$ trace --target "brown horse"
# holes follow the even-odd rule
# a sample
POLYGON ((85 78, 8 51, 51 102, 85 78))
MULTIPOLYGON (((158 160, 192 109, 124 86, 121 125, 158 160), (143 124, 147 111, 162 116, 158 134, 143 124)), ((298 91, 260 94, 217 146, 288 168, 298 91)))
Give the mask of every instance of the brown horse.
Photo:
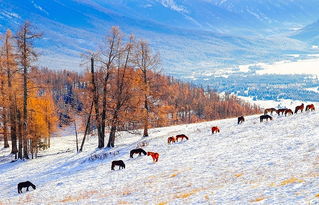
POLYGON ((293 115, 293 111, 290 109, 286 109, 284 113, 286 117, 288 115, 293 115))
POLYGON ((245 121, 244 116, 240 116, 239 118, 238 116, 238 124, 240 124, 244 122, 245 121))
POLYGON ((211 128, 212 134, 217 133, 221 132, 220 131, 220 129, 216 126, 211 128))
POLYGON ((260 118, 260 122, 263 122, 263 120, 268 120, 266 121, 270 120, 273 120, 273 118, 269 115, 261 115, 260 118))
POLYGON ((273 112, 277 112, 278 111, 274 108, 268 108, 264 110, 264 115, 267 115, 265 114, 271 113, 272 116, 273 112))
POLYGON ((154 152, 147 152, 147 155, 152 157, 153 161, 154 162, 158 162, 159 154, 154 152))
POLYGON ((310 110, 311 111, 315 111, 315 106, 312 104, 310 104, 306 106, 306 111, 310 110))
POLYGON ((111 170, 115 170, 114 169, 115 166, 119 166, 119 169, 122 169, 120 168, 125 169, 125 165, 123 161, 121 160, 114 160, 113 162, 112 160, 111 166, 111 170))
POLYGON ((176 135, 176 141, 177 143, 180 138, 181 140, 182 142, 185 137, 186 140, 190 140, 189 139, 186 135, 182 134, 178 135, 176 135))
POLYGON ((304 109, 304 105, 303 102, 300 106, 296 106, 295 110, 295 114, 300 110, 302 113, 304 109))
POLYGON ((283 116, 284 114, 287 109, 285 108, 283 109, 279 109, 276 111, 278 115, 282 114, 283 116))
POLYGON ((168 140, 168 144, 175 143, 176 142, 176 138, 173 136, 171 137, 169 137, 168 140))

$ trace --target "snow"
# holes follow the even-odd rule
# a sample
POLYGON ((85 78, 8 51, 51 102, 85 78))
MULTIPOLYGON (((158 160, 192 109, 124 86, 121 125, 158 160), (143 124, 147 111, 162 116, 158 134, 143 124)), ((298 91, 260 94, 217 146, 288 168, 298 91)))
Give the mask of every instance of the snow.
MULTIPOLYGON (((303 113, 287 117, 275 116, 273 121, 260 123, 258 115, 246 117, 246 122, 237 126, 237 119, 230 119, 154 129, 150 130, 150 138, 143 139, 138 135, 122 133, 118 136, 115 149, 96 150, 97 141, 96 137, 89 136, 82 153, 76 155, 75 148, 75 138, 71 129, 60 136, 52 139, 52 147, 48 150, 41 152, 38 159, 8 163, 8 149, 0 149, 0 191, 1 195, 0 204, 135 204, 247 204, 251 202, 257 202, 263 204, 318 204, 319 166, 319 120, 319 113, 315 111, 303 113), (151 157, 145 156, 129 159, 129 151, 142 141, 147 141, 148 145, 142 149, 160 153, 159 162, 153 163, 151 157), (22 194, 17 194, 17 183, 27 180, 33 182, 38 188, 22 194), (167 138, 182 133, 189 136, 190 140, 168 145, 167 138), (111 160, 124 160, 127 169, 111 171, 111 160), (114 153, 104 160, 89 160, 90 156, 107 153, 114 153), (212 135, 209 129, 213 126, 221 127, 221 133, 212 135)), ((293 108, 289 103, 288 107, 293 108)))
POLYGON ((311 74, 318 75, 319 73, 319 68, 318 66, 319 62, 319 58, 312 58, 314 59, 299 60, 294 62, 288 61, 283 61, 277 62, 273 64, 260 64, 259 66, 264 69, 263 70, 259 70, 258 69, 257 74, 311 74))
MULTIPOLYGON (((272 107, 277 109, 280 108, 293 108, 306 102, 304 102, 297 100, 285 99, 271 100, 253 100, 253 97, 239 96, 237 96, 241 99, 249 103, 254 104, 255 104, 261 108, 265 109, 268 108, 272 108, 272 107)), ((315 104, 318 102, 311 102, 309 101, 305 104, 315 104)))

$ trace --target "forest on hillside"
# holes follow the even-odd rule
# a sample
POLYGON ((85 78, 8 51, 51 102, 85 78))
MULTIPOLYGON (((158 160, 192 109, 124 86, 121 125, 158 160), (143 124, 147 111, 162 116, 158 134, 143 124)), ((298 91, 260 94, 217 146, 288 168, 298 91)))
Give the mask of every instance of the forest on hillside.
MULTIPOLYGON (((54 68, 43 68, 35 66, 38 54, 35 43, 41 40, 45 34, 38 32, 29 22, 25 22, 14 34, 9 30, 2 34, 0 52, 0 139, 4 141, 4 148, 8 148, 16 159, 27 159, 36 157, 39 150, 50 148, 50 138, 59 127, 76 126, 76 132, 84 133, 84 137, 94 131, 98 137, 97 148, 114 147, 117 131, 124 131, 137 132, 142 129, 141 136, 147 137, 149 128, 213 120, 252 114, 260 112, 259 107, 249 104, 230 94, 220 94, 207 88, 199 87, 163 74, 160 70, 160 55, 153 52, 149 42, 136 38, 132 35, 126 35, 117 27, 112 27, 96 50, 83 53, 82 71, 76 72, 65 70, 54 70, 54 68)), ((83 143, 79 150, 83 149, 83 143)))

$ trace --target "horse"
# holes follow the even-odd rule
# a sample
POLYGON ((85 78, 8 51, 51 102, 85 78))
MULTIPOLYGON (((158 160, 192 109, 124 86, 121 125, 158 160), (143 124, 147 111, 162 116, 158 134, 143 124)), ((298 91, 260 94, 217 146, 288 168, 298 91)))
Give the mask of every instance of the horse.
POLYGON ((177 143, 180 138, 183 140, 181 140, 182 142, 185 137, 186 140, 190 140, 189 139, 186 135, 182 134, 178 135, 176 135, 176 141, 177 143))
POLYGON ((240 124, 244 122, 245 120, 244 116, 240 116, 239 118, 238 116, 238 124, 240 124))
POLYGON ((315 106, 312 104, 310 104, 306 106, 306 111, 310 110, 311 111, 315 111, 315 106))
POLYGON ((264 110, 264 115, 268 114, 270 112, 272 116, 273 112, 277 112, 278 111, 274 108, 268 108, 264 110))
POLYGON ((18 192, 19 194, 22 193, 22 188, 27 188, 26 191, 30 191, 29 190, 30 185, 35 191, 36 187, 33 183, 29 182, 31 181, 26 181, 24 182, 20 182, 17 186, 18 192))
POLYGON ((147 156, 151 156, 153 160, 153 162, 158 162, 159 154, 154 152, 147 152, 147 156))
POLYGON ((114 160, 113 162, 112 160, 111 166, 111 170, 115 170, 114 169, 115 166, 119 166, 119 169, 122 169, 120 168, 125 169, 125 165, 123 161, 121 160, 114 160))
POLYGON ((300 110, 302 112, 303 112, 304 106, 303 102, 300 106, 296 106, 295 109, 295 114, 300 110))
POLYGON ((269 120, 267 119, 272 120, 274 119, 269 115, 261 115, 260 118, 260 122, 263 122, 264 119, 268 121, 269 120))
POLYGON ((293 111, 290 109, 286 109, 284 115, 285 113, 285 116, 289 115, 293 115, 293 111))
POLYGON ((130 151, 130 158, 133 158, 134 153, 135 154, 139 154, 140 157, 142 153, 145 155, 147 154, 143 149, 139 148, 138 149, 134 149, 130 151))
POLYGON ((284 114, 287 109, 285 108, 283 109, 279 109, 276 111, 279 116, 280 116, 280 114, 284 115, 284 114))
POLYGON ((175 143, 176 142, 176 138, 173 136, 171 137, 169 137, 168 140, 168 144, 175 143))
POLYGON ((220 131, 220 129, 216 126, 211 128, 212 134, 217 133, 221 132, 220 131))

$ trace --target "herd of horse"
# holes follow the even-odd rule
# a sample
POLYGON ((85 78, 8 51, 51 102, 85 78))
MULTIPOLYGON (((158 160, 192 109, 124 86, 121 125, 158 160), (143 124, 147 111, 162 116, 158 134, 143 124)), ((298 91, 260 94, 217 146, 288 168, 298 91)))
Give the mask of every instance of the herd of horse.
MULTIPOLYGON (((302 112, 304 111, 304 103, 303 103, 300 105, 295 107, 295 112, 288 108, 277 109, 273 108, 268 108, 264 110, 264 114, 259 117, 260 118, 260 122, 263 122, 264 120, 268 121, 269 120, 273 120, 273 117, 270 115, 274 115, 272 114, 277 112, 278 116, 283 115, 287 116, 295 114, 297 114, 299 111, 302 112)), ((308 106, 307 104, 305 111, 315 111, 315 107, 314 104, 309 104, 308 106)), ((211 128, 211 130, 212 134, 221 132, 220 131, 220 128, 216 126, 215 126, 211 128)), ((245 120, 244 116, 240 116, 239 118, 238 116, 238 124, 245 122, 245 120)))
MULTIPOLYGON (((153 162, 158 162, 159 157, 159 153, 153 152, 147 152, 141 148, 137 148, 130 151, 130 158, 133 158, 134 154, 138 154, 138 156, 144 155, 151 156, 153 160, 153 162)), ((185 139, 185 140, 189 140, 189 137, 184 134, 180 134, 175 136, 173 136, 168 138, 167 140, 168 144, 176 143, 176 142, 182 141, 185 139)), ((121 169, 125 169, 125 164, 123 160, 113 160, 111 164, 111 170, 114 170, 115 166, 118 166, 120 170, 121 169)))
MULTIPOLYGON (((285 108, 282 109, 268 108, 264 110, 264 114, 259 117, 260 118, 260 122, 271 120, 273 120, 273 117, 269 115, 274 115, 272 114, 276 113, 280 116, 281 115, 289 116, 290 115, 297 114, 299 111, 302 112, 304 111, 304 105, 303 103, 300 105, 295 107, 295 111, 294 113, 291 109, 285 108)), ((140 148, 137 149, 135 149, 131 150, 130 154, 130 158, 133 158, 134 153, 135 154, 139 154, 140 157, 142 154, 153 157, 153 162, 157 162, 159 157, 158 153, 151 152, 147 152, 140 148)), ((179 141, 179 139, 184 140, 184 139, 189 140, 189 139, 190 138, 183 134, 179 134, 179 135, 168 137, 167 142, 169 144, 175 143, 179 141)), ((115 166, 119 166, 119 169, 124 168, 125 168, 125 163, 121 160, 112 161, 112 163, 111 168, 113 171, 115 166)), ((211 133, 213 134, 218 133, 220 132, 220 128, 216 126, 212 126, 214 127, 211 127, 211 133)), ((315 111, 315 106, 312 104, 308 104, 310 105, 307 105, 305 110, 308 111, 315 111)), ((244 116, 240 116, 239 118, 238 116, 238 124, 242 124, 245 120, 244 116)))

